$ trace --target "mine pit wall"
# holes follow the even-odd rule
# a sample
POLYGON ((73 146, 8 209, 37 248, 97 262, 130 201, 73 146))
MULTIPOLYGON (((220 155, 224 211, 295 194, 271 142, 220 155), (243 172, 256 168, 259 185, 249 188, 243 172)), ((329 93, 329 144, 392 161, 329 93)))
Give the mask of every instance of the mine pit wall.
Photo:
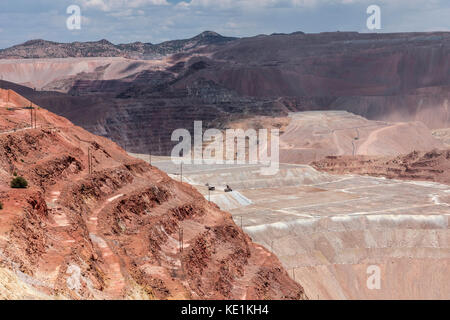
POLYGON ((0 98, 3 102, 4 103, 8 103, 8 102, 14 105, 19 106, 25 107, 30 106, 31 102, 29 100, 22 97, 12 90, 2 89, 0 87, 0 98))
MULTIPOLYGON (((221 208, 232 214, 236 224, 243 226, 243 230, 256 242, 275 254, 293 279, 304 287, 306 295, 311 299, 448 299, 450 292, 448 273, 450 266, 450 239, 449 224, 450 208, 446 196, 450 191, 447 185, 428 182, 391 180, 354 175, 337 176, 317 171, 308 166, 282 164, 277 175, 269 178, 264 178, 259 175, 258 167, 220 167, 215 170, 198 170, 187 165, 184 169, 183 179, 195 186, 221 208), (380 289, 370 290, 367 285, 369 266, 380 267, 380 289), (206 181, 217 190, 209 195, 205 186, 206 181), (223 193, 223 184, 229 184, 235 192, 223 193)), ((177 172, 170 160, 161 159, 153 164, 168 172, 177 172)))
POLYGON ((384 215, 331 217, 299 220, 292 223, 279 222, 267 225, 244 227, 244 231, 256 242, 264 245, 268 250, 272 249, 275 255, 279 257, 291 277, 303 285, 306 294, 312 299, 448 299, 450 291, 450 283, 448 279, 448 270, 450 270, 450 250, 449 215, 416 216, 407 214, 399 216, 384 215), (369 266, 379 266, 381 273, 381 289, 370 290, 367 285, 369 266))
MULTIPOLYGON (((136 294, 145 298, 262 299, 306 299, 303 289, 288 277, 277 259, 252 242, 233 222, 231 216, 210 204, 189 185, 177 183, 161 172, 140 161, 127 157, 124 151, 105 139, 94 136, 43 109, 44 115, 56 129, 30 129, 2 134, 0 138, 0 164, 11 170, 1 170, 2 190, 0 196, 6 205, 2 215, 0 254, 1 263, 8 259, 20 265, 20 271, 46 295, 58 294, 73 299, 121 299, 128 295, 136 294), (27 190, 11 190, 8 185, 13 170, 30 182, 27 190), (179 270, 177 258, 187 264, 187 283, 171 275, 173 270, 179 270), (184 227, 185 255, 179 255, 175 239, 179 226, 184 227), (93 152, 94 172, 87 174, 87 149, 93 152), (152 240, 159 240, 158 235, 163 235, 170 230, 174 234, 152 245, 152 240), (165 257, 165 265, 155 263, 159 255, 165 257), (155 250, 155 254, 148 253, 148 246, 155 250), (112 218, 124 218, 118 221, 112 218)), ((13 112, 2 109, 6 121, 21 121, 29 114, 23 110, 13 112)), ((11 271, 15 265, 6 265, 11 271)), ((4 282, 0 278, 0 289, 4 282)))

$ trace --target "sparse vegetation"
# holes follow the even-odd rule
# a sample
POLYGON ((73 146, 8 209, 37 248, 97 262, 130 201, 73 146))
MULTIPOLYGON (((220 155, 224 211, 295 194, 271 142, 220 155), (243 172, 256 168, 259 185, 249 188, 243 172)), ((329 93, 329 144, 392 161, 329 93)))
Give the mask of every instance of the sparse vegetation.
POLYGON ((10 188, 20 188, 22 189, 27 188, 28 184, 27 180, 25 178, 18 176, 20 177, 15 177, 11 182, 10 186, 12 187, 10 188))

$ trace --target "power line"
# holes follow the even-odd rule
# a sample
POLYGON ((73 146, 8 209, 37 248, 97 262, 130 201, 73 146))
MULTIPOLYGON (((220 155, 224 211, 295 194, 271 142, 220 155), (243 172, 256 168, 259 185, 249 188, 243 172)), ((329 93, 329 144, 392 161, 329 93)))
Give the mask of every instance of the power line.
POLYGON ((93 172, 93 155, 91 147, 89 145, 88 150, 88 162, 89 174, 92 174, 93 172))
POLYGON ((184 273, 183 258, 184 242, 184 238, 183 229, 184 228, 180 227, 179 232, 179 252, 181 268, 181 277, 184 278, 184 273))
POLYGON ((183 253, 184 244, 183 241, 183 228, 180 227, 179 232, 179 252, 182 253, 183 253))
POLYGON ((182 184, 183 180, 183 163, 181 163, 180 166, 180 181, 182 184))
POLYGON ((34 122, 35 128, 37 128, 37 107, 34 111, 34 117, 35 115, 34 122))

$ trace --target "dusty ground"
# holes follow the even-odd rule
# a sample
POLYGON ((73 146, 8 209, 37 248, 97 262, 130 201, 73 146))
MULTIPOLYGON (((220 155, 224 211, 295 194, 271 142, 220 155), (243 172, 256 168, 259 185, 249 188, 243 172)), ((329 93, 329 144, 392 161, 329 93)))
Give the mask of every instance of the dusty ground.
MULTIPOLYGON (((165 69, 168 65, 167 59, 149 60, 135 60, 118 57, 102 57, 100 58, 83 58, 39 59, 18 59, 4 60, 0 59, 0 71, 3 80, 12 82, 41 90, 50 90, 64 92, 68 92, 77 80, 102 80, 125 79, 144 71, 151 70, 155 71, 165 69)), ((134 79, 126 79, 130 81, 134 79)))
POLYGON ((10 299, 46 298, 99 299, 306 299, 301 286, 291 280, 275 256, 255 243, 233 223, 231 215, 218 209, 216 205, 208 202, 191 186, 174 181, 158 169, 129 156, 113 142, 91 134, 66 120, 43 109, 37 109, 36 128, 30 128, 30 110, 11 105, 0 108, 0 200, 4 204, 0 214, 0 297, 10 299), (9 185, 14 173, 27 179, 30 186, 26 189, 11 189, 9 185), (88 153, 92 155, 90 173, 88 153))
POLYGON ((423 124, 419 122, 403 122, 395 123, 376 121, 371 121, 359 116, 343 111, 313 111, 311 112, 300 112, 290 114, 291 120, 280 136, 280 161, 284 163, 296 163, 307 164, 312 161, 318 160, 327 156, 354 155, 383 155, 388 156, 404 154, 414 151, 425 151, 435 148, 444 148, 444 144, 433 137, 430 130, 423 124))
MULTIPOLYGON (((258 166, 243 165, 239 166, 201 167, 184 165, 182 178, 196 187, 204 196, 232 213, 234 219, 253 240, 275 253, 293 278, 304 286, 306 294, 312 299, 449 299, 450 237, 449 225, 450 207, 450 189, 448 185, 431 182, 397 180, 355 175, 333 175, 317 171, 310 166, 282 164, 277 175, 268 177, 260 175, 258 166), (366 284, 368 278, 367 269, 374 264, 381 269, 381 289, 371 291, 366 284), (217 191, 207 193, 206 182, 216 187, 217 191), (227 183, 234 189, 230 194, 222 191, 227 183)), ((179 179, 180 170, 169 159, 152 157, 153 164, 179 179)), ((149 156, 140 156, 148 161, 149 156)))
MULTIPOLYGON (((232 129, 253 130, 267 129, 269 133, 273 129, 279 129, 279 144, 280 162, 285 163, 308 164, 313 161, 317 161, 330 156, 350 156, 354 155, 387 156, 396 156, 409 153, 413 151, 427 151, 434 148, 441 149, 446 147, 445 136, 440 130, 440 136, 430 130, 422 122, 385 122, 368 120, 360 116, 344 111, 308 111, 306 112, 293 112, 285 117, 279 117, 257 116, 233 121, 226 126, 232 129)), ((247 159, 251 141, 248 138, 245 142, 247 159)), ((226 142, 226 131, 223 129, 224 145, 224 154, 226 154, 226 144, 231 141, 226 142)), ((271 149, 270 137, 269 135, 267 150, 271 149)), ((255 146, 255 148, 260 146, 261 135, 255 146)), ((205 142, 204 147, 209 146, 205 142)))
MULTIPOLYGON (((430 128, 435 129, 450 127, 450 114, 448 106, 450 88, 448 78, 449 68, 450 34, 441 32, 432 33, 360 34, 352 31, 314 34, 298 33, 251 37, 223 42, 221 46, 209 41, 195 48, 188 45, 192 41, 182 41, 178 49, 185 52, 159 60, 135 60, 109 57, 121 54, 121 48, 104 41, 96 43, 77 43, 60 45, 43 41, 32 41, 2 52, 3 57, 52 57, 100 55, 104 58, 30 59, 0 61, 0 70, 4 80, 57 92, 44 92, 22 89, 22 94, 92 132, 112 139, 128 151, 168 155, 172 146, 170 135, 177 128, 191 128, 194 120, 202 119, 208 126, 223 129, 232 120, 256 116, 285 117, 288 112, 315 110, 345 110, 369 119, 391 122, 420 121, 430 128)), ((424 130, 417 125, 413 129, 409 124, 404 126, 380 127, 367 144, 360 147, 364 154, 398 151, 407 154, 414 143, 420 146, 430 141, 420 134, 424 130), (410 135, 415 139, 409 142, 404 139, 410 135)), ((289 159, 305 157, 302 163, 318 159, 311 144, 318 144, 331 155, 352 152, 352 140, 358 136, 354 129, 332 134, 319 132, 302 143, 295 137, 288 141, 289 159)), ((142 53, 146 45, 137 43, 124 46, 142 53)), ((339 129, 339 122, 328 128, 325 122, 325 132, 339 129)), ((8 83, 0 83, 1 87, 19 90, 8 83)), ((162 55, 178 52, 163 50, 162 55)))

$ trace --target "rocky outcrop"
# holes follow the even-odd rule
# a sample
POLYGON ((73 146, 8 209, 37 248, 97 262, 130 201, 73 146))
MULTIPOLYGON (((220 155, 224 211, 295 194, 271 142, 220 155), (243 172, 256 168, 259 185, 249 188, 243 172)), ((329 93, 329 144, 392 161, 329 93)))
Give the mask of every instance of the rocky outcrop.
POLYGON ((311 163, 315 168, 322 171, 339 174, 343 174, 347 173, 356 174, 386 177, 392 179, 397 179, 431 181, 450 184, 450 150, 434 150, 427 152, 419 152, 415 151, 406 155, 402 155, 397 157, 372 157, 368 156, 346 157, 327 157, 326 159, 311 163))

